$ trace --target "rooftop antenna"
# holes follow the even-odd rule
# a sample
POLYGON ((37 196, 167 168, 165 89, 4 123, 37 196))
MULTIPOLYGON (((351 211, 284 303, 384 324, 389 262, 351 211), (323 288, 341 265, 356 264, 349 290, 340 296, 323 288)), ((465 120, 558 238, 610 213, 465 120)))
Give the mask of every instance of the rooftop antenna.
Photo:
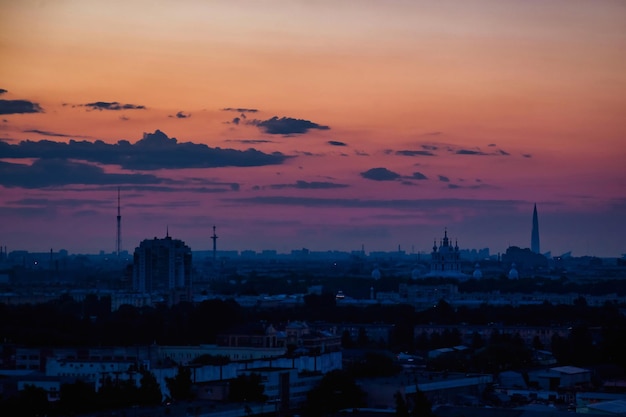
POLYGON ((120 187, 118 187, 118 195, 117 216, 117 227, 116 248, 116 254, 118 258, 120 256, 121 248, 121 220, 120 199, 120 187))
POLYGON ((214 224, 213 229, 213 234, 211 237, 211 238, 213 242, 213 260, 217 259, 216 258, 216 244, 218 237, 216 234, 216 227, 214 224))

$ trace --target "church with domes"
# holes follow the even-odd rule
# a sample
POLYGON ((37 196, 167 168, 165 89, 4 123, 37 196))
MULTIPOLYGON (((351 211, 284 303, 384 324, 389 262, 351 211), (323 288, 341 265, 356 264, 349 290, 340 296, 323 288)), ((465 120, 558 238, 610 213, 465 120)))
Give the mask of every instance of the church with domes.
POLYGON ((454 247, 447 235, 447 229, 444 230, 444 237, 440 241, 438 246, 436 240, 435 240, 431 254, 430 272, 423 276, 426 277, 444 277, 462 279, 470 278, 461 272, 461 266, 459 246, 456 240, 454 247))

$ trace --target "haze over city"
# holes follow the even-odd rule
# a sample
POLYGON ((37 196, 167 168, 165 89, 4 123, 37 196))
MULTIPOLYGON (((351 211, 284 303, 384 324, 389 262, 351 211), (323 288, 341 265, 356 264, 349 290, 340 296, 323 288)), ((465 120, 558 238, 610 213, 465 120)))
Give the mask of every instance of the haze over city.
POLYGON ((462 248, 488 248, 501 253, 510 245, 530 247, 532 208, 538 206, 542 251, 616 257, 626 252, 626 118, 626 3, 614 1, 399 1, 395 2, 221 1, 40 1, 0 2, 0 246, 35 251, 66 249, 80 254, 115 250, 118 189, 121 195, 122 248, 131 252, 141 240, 168 233, 198 251, 211 248, 212 225, 216 225, 220 249, 335 250, 385 250, 428 251, 445 227, 462 248))

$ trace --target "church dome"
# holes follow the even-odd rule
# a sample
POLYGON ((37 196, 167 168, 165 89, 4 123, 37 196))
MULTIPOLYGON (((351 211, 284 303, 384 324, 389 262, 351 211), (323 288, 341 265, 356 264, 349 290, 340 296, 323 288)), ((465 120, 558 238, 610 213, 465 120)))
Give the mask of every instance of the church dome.
POLYGON ((472 277, 476 279, 479 279, 483 277, 483 275, 480 269, 480 265, 477 263, 476 262, 474 273, 473 271, 472 277))
POLYGON ((377 268, 372 271, 371 275, 373 279, 377 280, 381 278, 381 273, 379 269, 377 268))
POLYGON ((516 264, 514 263, 512 263, 511 268, 508 274, 508 278, 511 279, 517 279, 519 278, 519 274, 516 268, 516 264))

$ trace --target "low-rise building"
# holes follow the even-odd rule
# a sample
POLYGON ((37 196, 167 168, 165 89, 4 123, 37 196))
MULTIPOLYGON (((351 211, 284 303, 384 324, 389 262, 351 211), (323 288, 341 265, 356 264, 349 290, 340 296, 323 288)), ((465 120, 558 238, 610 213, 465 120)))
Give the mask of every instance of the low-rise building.
POLYGON ((588 385, 591 381, 591 371, 587 369, 571 366, 561 366, 537 371, 529 372, 528 377, 530 386, 535 386, 541 389, 548 390, 568 389, 578 387, 582 387, 588 385))

